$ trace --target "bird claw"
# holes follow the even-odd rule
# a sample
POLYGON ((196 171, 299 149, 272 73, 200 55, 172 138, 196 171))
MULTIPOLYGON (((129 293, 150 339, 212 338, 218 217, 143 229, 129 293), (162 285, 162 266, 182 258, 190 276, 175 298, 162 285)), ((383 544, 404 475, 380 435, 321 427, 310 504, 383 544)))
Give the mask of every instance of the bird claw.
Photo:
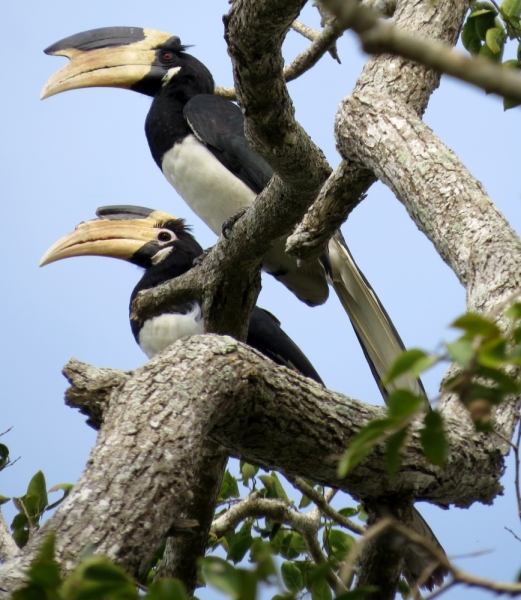
POLYGON ((238 210, 235 213, 225 220, 222 226, 222 234, 225 239, 229 239, 229 236, 233 228, 236 223, 245 213, 249 207, 243 207, 238 210))
POLYGON ((200 266, 204 261, 207 256, 212 249, 212 247, 205 249, 199 256, 194 259, 192 265, 193 267, 200 266))

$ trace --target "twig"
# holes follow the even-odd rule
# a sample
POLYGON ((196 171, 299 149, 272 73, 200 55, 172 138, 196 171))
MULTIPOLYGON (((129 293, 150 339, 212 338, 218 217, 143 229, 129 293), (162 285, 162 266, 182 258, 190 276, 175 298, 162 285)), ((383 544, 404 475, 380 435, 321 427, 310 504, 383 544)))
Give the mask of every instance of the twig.
POLYGON ((506 527, 504 528, 511 533, 517 541, 521 542, 521 538, 513 531, 510 528, 506 527))
POLYGON ((285 475, 286 479, 296 488, 313 501, 321 511, 325 515, 334 520, 335 522, 357 534, 363 535, 366 531, 364 527, 358 525, 332 508, 324 496, 310 486, 302 479, 298 477, 294 477, 289 475, 285 475))
MULTIPOLYGON (((320 509, 316 508, 306 514, 299 513, 291 509, 286 502, 280 499, 268 499, 261 497, 259 492, 254 491, 246 498, 231 508, 224 514, 214 520, 210 532, 218 538, 222 537, 226 532, 234 529, 240 522, 249 517, 263 518, 267 517, 275 521, 286 524, 302 535, 307 547, 308 553, 316 564, 327 563, 327 558, 323 553, 317 537, 321 514, 320 509)), ((337 595, 348 590, 333 570, 329 569, 326 576, 328 583, 337 595)))
POLYGON ((333 10, 337 17, 339 27, 343 29, 351 28, 358 34, 364 50, 371 54, 391 53, 432 68, 438 72, 447 74, 478 87, 489 93, 521 101, 521 76, 509 69, 504 69, 488 60, 477 58, 470 58, 446 45, 437 41, 410 34, 378 19, 376 15, 369 10, 359 5, 358 0, 348 0, 344 2, 334 2, 333 10))
MULTIPOLYGON (((431 599, 435 597, 457 583, 489 590, 493 592, 514 595, 521 595, 521 583, 498 582, 489 580, 464 572, 451 564, 445 554, 428 540, 393 519, 386 518, 369 528, 363 537, 359 539, 349 554, 339 576, 344 581, 348 580, 353 570, 354 565, 359 556, 364 545, 369 541, 388 531, 394 531, 409 541, 424 548, 438 563, 447 569, 453 578, 451 582, 427 598, 431 599)), ((420 586, 422 577, 419 582, 420 586)))
POLYGON ((305 37, 311 41, 313 41, 320 35, 319 31, 309 27, 300 21, 296 20, 292 23, 291 27, 293 30, 305 37))
POLYGON ((521 519, 521 499, 520 476, 520 460, 519 451, 521 440, 521 423, 518 422, 518 429, 516 443, 513 447, 515 460, 515 483, 516 495, 518 506, 518 515, 521 519))
MULTIPOLYGON (((333 25, 326 25, 322 32, 318 32, 300 23, 299 27, 306 27, 307 35, 299 31, 309 39, 313 40, 310 46, 296 57, 284 70, 284 78, 286 82, 295 80, 316 65, 317 63, 343 33, 343 30, 333 25)), ((215 90, 215 94, 230 100, 236 100, 236 93, 234 88, 227 88, 216 86, 215 90)))

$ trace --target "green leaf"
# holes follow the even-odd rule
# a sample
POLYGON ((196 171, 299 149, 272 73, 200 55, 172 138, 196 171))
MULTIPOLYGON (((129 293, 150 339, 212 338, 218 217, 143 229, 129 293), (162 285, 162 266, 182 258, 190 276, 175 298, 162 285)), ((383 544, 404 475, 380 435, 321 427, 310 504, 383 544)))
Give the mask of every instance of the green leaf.
POLYGON ((499 64, 501 62, 503 55, 503 47, 500 52, 496 53, 491 50, 485 43, 480 49, 478 56, 499 64))
MULTIPOLYGON (((517 320, 521 319, 521 302, 516 302, 505 311, 505 315, 511 319, 516 320, 517 320)), ((516 62, 519 66, 519 61, 515 61, 516 62)), ((508 62, 508 63, 513 61, 505 61, 508 62)), ((506 65, 506 63, 503 64, 506 65)))
POLYGON ((11 498, 4 496, 0 494, 0 505, 2 505, 11 500, 11 498))
POLYGON ((453 322, 451 326, 455 328, 461 329, 472 336, 479 335, 486 339, 489 339, 500 335, 500 330, 493 322, 480 315, 472 313, 467 313, 460 317, 453 322))
POLYGON ((347 507, 343 508, 338 511, 341 515, 347 518, 358 515, 360 508, 347 507))
POLYGON ((392 478, 397 472, 400 462, 402 452, 408 437, 408 428, 405 428, 390 436, 387 442, 387 447, 385 459, 386 473, 392 478))
POLYGON ((357 433, 339 463, 338 470, 338 477, 343 478, 371 451, 374 446, 385 438, 389 427, 393 424, 393 420, 388 418, 371 421, 357 433))
POLYGON ((48 504, 48 500, 46 486, 45 478, 42 471, 38 471, 31 479, 28 486, 26 495, 20 499, 24 504, 29 516, 38 518, 44 511, 48 504))
POLYGON ((407 390, 403 389, 397 389, 390 393, 387 401, 389 417, 395 418, 400 420, 404 420, 413 415, 425 406, 425 398, 418 396, 407 390))
POLYGON ((441 467, 445 465, 447 459, 448 447, 443 424, 443 416, 436 410, 431 410, 424 416, 424 426, 420 432, 420 439, 425 456, 430 462, 441 467))
POLYGON ((456 362, 464 368, 468 368, 474 356, 474 348, 473 341, 465 338, 461 338, 453 342, 446 345, 449 354, 452 360, 456 362))
POLYGON ((308 507, 312 502, 313 501, 304 494, 303 493, 298 507, 300 509, 308 507))
POLYGON ((467 51, 473 54, 477 54, 482 46, 482 42, 476 32, 475 23, 475 19, 467 19, 462 30, 461 38, 463 44, 467 51))
POLYGON ((311 600, 332 600, 332 594, 331 589, 325 579, 315 579, 311 586, 311 600))
POLYGON ((147 594, 143 597, 147 600, 188 600, 188 596, 182 582, 176 579, 170 578, 165 578, 154 582, 149 588, 147 594))
POLYGON ((62 490, 63 492, 63 496, 55 502, 46 508, 47 511, 53 509, 64 501, 73 489, 73 484, 63 483, 65 484, 58 484, 49 489, 48 492, 51 493, 62 490))
POLYGON ((7 446, 3 444, 0 444, 0 470, 1 470, 8 464, 9 460, 9 450, 7 446))
POLYGON ((259 538, 255 538, 252 545, 250 553, 250 561, 255 562, 257 566, 256 569, 258 578, 265 579, 276 574, 277 572, 273 559, 272 553, 271 544, 262 540, 259 538))
POLYGON ((259 468, 255 466, 245 462, 241 461, 240 464, 241 473, 243 477, 246 481, 255 477, 259 470, 259 468))
POLYGON ((274 490, 276 494, 276 497, 284 500, 288 503, 290 503, 290 501, 277 475, 275 471, 272 471, 271 475, 273 479, 274 485, 274 490))
POLYGON ((54 559, 55 543, 55 535, 51 533, 45 537, 36 559, 28 571, 30 582, 44 588, 57 589, 61 582, 60 570, 54 559))
POLYGON ((495 19, 497 12, 493 9, 487 9, 474 12, 469 15, 469 19, 474 21, 475 32, 478 38, 482 41, 486 41, 486 34, 488 30, 495 27, 495 19))
POLYGON ((399 592, 403 599, 404 600, 406 600, 411 597, 411 591, 409 585, 405 579, 401 578, 400 579, 398 585, 397 591, 399 592))
POLYGON ((302 575, 299 569, 293 563, 288 561, 284 561, 281 566, 281 573, 282 579, 285 585, 289 591, 294 592, 298 592, 303 589, 304 585, 302 575))
POLYGON ((411 349, 401 353, 391 366, 387 375, 383 382, 384 386, 394 381, 400 376, 413 370, 414 366, 421 360, 427 358, 427 355, 422 350, 416 349, 411 349))
POLYGON ((504 394, 514 394, 519 393, 520 385, 516 377, 511 376, 499 369, 482 366, 479 366, 476 370, 476 375, 489 379, 498 384, 497 388, 504 394))
POLYGON ((267 491, 266 498, 279 498, 284 500, 289 503, 289 499, 278 477, 274 471, 269 475, 262 475, 258 477, 264 484, 267 491))
POLYGON ((354 537, 338 529, 332 529, 329 533, 329 542, 333 556, 339 561, 344 561, 355 543, 356 542, 354 537))
POLYGON ((253 539, 251 533, 252 521, 245 521, 238 532, 234 535, 233 539, 229 545, 229 551, 228 549, 227 559, 233 561, 234 565, 242 560, 252 545, 253 539))
POLYGON ((502 52, 504 45, 505 39, 505 35, 503 30, 495 27, 488 30, 486 34, 486 43, 488 47, 495 54, 502 52))
POLYGON ((505 339, 498 337, 482 343, 478 349, 477 354, 478 359, 481 364, 488 367, 496 367, 503 366, 507 361, 506 348, 507 350, 507 344, 505 339))
POLYGON ((502 15, 508 18, 515 18, 519 19, 521 16, 521 0, 503 0, 500 6, 500 11, 502 15))
POLYGON ((237 570, 227 562, 219 557, 210 556, 201 559, 200 562, 205 580, 216 589, 234 598, 238 598, 240 589, 240 581, 237 570))
POLYGON ((219 494, 219 500, 222 501, 226 500, 230 498, 239 497, 240 494, 236 478, 232 476, 230 472, 227 470, 224 476, 223 480, 219 494))
POLYGON ((293 535, 297 535, 292 532, 285 532, 283 537, 282 542, 279 547, 279 554, 285 558, 290 560, 298 557, 300 553, 293 545, 293 535))

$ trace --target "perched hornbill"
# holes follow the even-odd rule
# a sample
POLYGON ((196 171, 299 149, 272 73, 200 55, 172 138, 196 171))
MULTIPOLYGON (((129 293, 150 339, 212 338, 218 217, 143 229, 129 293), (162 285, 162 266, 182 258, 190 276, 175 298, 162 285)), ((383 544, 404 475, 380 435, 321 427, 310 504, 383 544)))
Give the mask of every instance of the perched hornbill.
MULTIPOLYGON (((183 220, 159 211, 133 206, 108 206, 97 209, 98 219, 80 223, 73 232, 60 239, 45 253, 40 262, 41 266, 69 257, 88 255, 108 256, 125 260, 145 269, 145 273, 132 292, 130 306, 139 291, 152 288, 180 275, 191 268, 194 260, 203 250, 190 233, 183 220)), ((151 316, 144 323, 130 319, 132 331, 137 342, 149 358, 182 337, 204 333, 204 323, 199 302, 192 301, 151 316)), ((247 339, 248 344, 273 360, 321 383, 319 375, 304 354, 280 327, 279 322, 269 313, 256 306, 251 317, 247 339)), ((419 547, 409 545, 405 555, 408 570, 417 580, 432 561, 431 556, 419 547)), ((418 511, 413 510, 413 519, 411 525, 415 531, 426 537, 442 551, 444 551, 430 528, 418 511)), ((423 584, 430 589, 435 585, 440 585, 446 572, 442 567, 436 567, 423 584)))
MULTIPOLYGON (((130 301, 130 309, 137 292, 155 287, 186 272, 193 266, 193 262, 202 252, 202 248, 191 234, 183 219, 180 219, 163 212, 137 206, 108 206, 97 209, 98 219, 79 224, 73 232, 60 239, 46 252, 41 261, 42 266, 58 260, 75 256, 92 255, 108 256, 125 260, 145 269, 143 276, 133 290, 130 301)), ((199 302, 191 301, 150 316, 144 321, 130 320, 132 331, 137 343, 149 358, 183 337, 204 333, 204 320, 199 302)), ((281 328, 277 319, 265 310, 255 306, 251 316, 247 339, 248 344, 276 362, 292 369, 322 384, 322 380, 306 356, 281 328)))
MULTIPOLYGON (((148 29, 124 27, 94 29, 60 40, 45 50, 47 54, 70 57, 70 62, 50 79, 42 91, 42 99, 75 88, 104 86, 130 89, 154 97, 146 120, 145 129, 152 155, 165 176, 196 214, 219 236, 224 222, 238 210, 251 204, 273 175, 273 171, 266 161, 250 149, 244 134, 244 118, 239 106, 214 94, 214 82, 211 74, 201 62, 186 52, 178 37, 148 29)), ((334 287, 351 321, 376 380, 385 398, 389 390, 382 387, 381 382, 391 365, 404 348, 401 339, 376 295, 356 265, 340 233, 330 240, 328 254, 310 264, 300 264, 284 253, 285 239, 278 242, 263 258, 263 269, 274 276, 310 306, 323 304, 328 296, 328 280, 334 287)), ((403 376, 397 383, 399 387, 406 387, 418 394, 424 394, 421 382, 411 376, 403 376)))

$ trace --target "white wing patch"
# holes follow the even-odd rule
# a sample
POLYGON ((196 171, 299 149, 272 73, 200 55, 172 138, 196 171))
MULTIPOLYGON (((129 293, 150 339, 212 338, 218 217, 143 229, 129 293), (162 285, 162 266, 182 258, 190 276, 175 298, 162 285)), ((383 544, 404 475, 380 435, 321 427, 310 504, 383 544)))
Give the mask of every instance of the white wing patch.
POLYGON ((165 154, 162 164, 162 170, 167 179, 192 210, 209 226, 216 235, 220 235, 222 226, 225 220, 241 208, 251 206, 256 196, 246 185, 226 169, 214 156, 194 135, 190 134, 165 154))
POLYGON ((204 333, 204 319, 202 315, 201 307, 198 303, 194 303, 194 308, 189 314, 167 313, 150 319, 145 322, 139 333, 139 346, 149 359, 183 337, 187 337, 204 333))

